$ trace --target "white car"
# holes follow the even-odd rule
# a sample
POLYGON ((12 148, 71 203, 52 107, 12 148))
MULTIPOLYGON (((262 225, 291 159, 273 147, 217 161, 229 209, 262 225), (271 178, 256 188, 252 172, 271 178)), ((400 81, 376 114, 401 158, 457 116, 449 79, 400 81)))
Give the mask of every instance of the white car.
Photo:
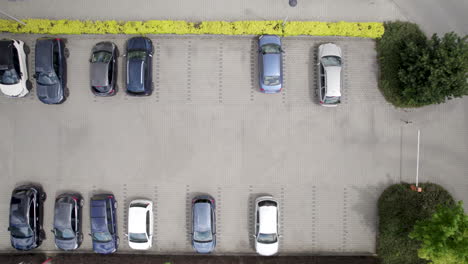
POLYGON ((278 231, 279 229, 278 223, 279 215, 279 209, 278 202, 271 196, 260 196, 255 201, 255 248, 257 253, 263 256, 270 256, 275 254, 278 252, 279 244, 279 238, 280 236, 278 231))
POLYGON ((335 107, 341 102, 342 70, 342 53, 340 47, 332 43, 327 43, 319 46, 318 57, 318 85, 317 94, 319 98, 320 103, 322 106, 335 107))
POLYGON ((12 97, 24 97, 29 91, 27 87, 28 75, 26 60, 26 54, 28 50, 23 41, 8 39, 0 40, 0 90, 6 95, 12 97))
POLYGON ((128 222, 128 239, 130 248, 140 250, 146 250, 152 247, 153 225, 153 214, 152 209, 153 205, 151 201, 147 200, 142 200, 134 200, 130 203, 129 207, 128 222))

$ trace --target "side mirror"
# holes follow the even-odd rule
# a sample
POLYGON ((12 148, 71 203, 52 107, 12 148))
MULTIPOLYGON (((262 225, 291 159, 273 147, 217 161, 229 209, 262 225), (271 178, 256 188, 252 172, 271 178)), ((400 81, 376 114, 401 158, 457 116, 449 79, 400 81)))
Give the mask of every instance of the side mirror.
POLYGON ((126 234, 124 234, 125 237, 129 237, 128 236, 127 232, 126 234))
POLYGON ((52 229, 51 232, 55 234, 55 229, 52 229))
POLYGON ((10 231, 11 231, 11 228, 9 226, 7 230, 10 231))
POLYGON ((90 236, 92 236, 92 234, 90 233, 87 234, 90 236))

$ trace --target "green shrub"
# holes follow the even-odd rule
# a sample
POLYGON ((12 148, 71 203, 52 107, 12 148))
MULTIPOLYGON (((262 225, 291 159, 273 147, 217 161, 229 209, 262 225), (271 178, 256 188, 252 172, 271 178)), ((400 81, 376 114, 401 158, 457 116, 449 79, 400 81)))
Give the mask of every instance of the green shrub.
POLYGON ((441 103, 451 98, 465 96, 468 92, 468 84, 465 79, 468 74, 468 50, 467 37, 460 37, 453 33, 448 33, 441 39, 434 34, 429 41, 416 24, 405 22, 390 22, 385 24, 385 32, 381 38, 377 40, 377 48, 380 70, 379 87, 386 99, 397 107, 419 107, 436 103, 441 103))
POLYGON ((421 241, 422 246, 418 251, 418 256, 424 259, 430 260, 434 264, 468 264, 468 215, 464 212, 462 200, 460 201, 455 208, 440 206, 430 219, 417 222, 413 230, 410 234, 411 238, 421 241))
POLYGON ((183 21, 170 21, 158 20, 117 22, 119 21, 91 21, 69 20, 25 19, 26 26, 11 20, 0 20, 0 32, 45 34, 208 34, 231 35, 251 35, 274 34, 284 36, 309 35, 322 36, 343 36, 373 38, 381 37, 384 32, 384 28, 382 23, 367 22, 365 23, 343 22, 330 23, 326 22, 294 21, 285 23, 281 20, 275 21, 236 21, 232 22, 218 21, 204 21, 200 23, 194 23, 183 21))
POLYGON ((452 206, 455 204, 451 195, 439 185, 428 183, 420 184, 424 191, 420 193, 412 191, 409 184, 396 184, 389 187, 383 192, 378 201, 379 231, 377 243, 377 254, 381 259, 383 264, 423 264, 428 262, 419 258, 417 252, 420 246, 419 242, 409 238, 409 235, 417 221, 429 219, 436 210, 438 205, 452 206))

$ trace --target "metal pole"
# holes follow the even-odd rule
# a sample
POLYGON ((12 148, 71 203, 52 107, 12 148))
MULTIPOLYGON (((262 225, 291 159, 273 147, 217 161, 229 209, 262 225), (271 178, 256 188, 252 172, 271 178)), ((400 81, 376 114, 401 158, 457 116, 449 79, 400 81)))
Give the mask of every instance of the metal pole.
POLYGON ((26 23, 25 23, 18 19, 6 13, 1 10, 0 9, 0 13, 16 21, 17 22, 26 26, 26 23))
POLYGON ((419 165, 420 149, 420 131, 418 128, 418 133, 417 150, 417 158, 416 175, 416 187, 418 187, 419 177, 419 165))

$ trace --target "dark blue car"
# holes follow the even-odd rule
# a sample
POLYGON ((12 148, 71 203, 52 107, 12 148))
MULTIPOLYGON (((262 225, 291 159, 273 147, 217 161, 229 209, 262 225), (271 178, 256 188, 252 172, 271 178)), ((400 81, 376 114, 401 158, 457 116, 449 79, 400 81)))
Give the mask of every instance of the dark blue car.
POLYGON ((66 49, 64 40, 57 38, 41 38, 36 41, 35 54, 35 72, 34 77, 36 78, 37 94, 39 100, 46 104, 59 104, 65 101, 68 91, 66 87, 67 77, 67 67, 66 58, 68 55, 68 50, 66 49))
POLYGON ((127 92, 129 95, 140 96, 146 96, 151 95, 153 89, 152 74, 152 58, 154 49, 150 39, 143 37, 133 37, 127 41, 127 51, 126 55, 127 59, 127 71, 126 78, 127 92))
POLYGON ((115 252, 117 250, 119 243, 119 238, 117 232, 116 212, 117 206, 117 202, 113 194, 100 194, 92 196, 90 203, 91 232, 93 244, 93 249, 95 253, 107 254, 115 252))

